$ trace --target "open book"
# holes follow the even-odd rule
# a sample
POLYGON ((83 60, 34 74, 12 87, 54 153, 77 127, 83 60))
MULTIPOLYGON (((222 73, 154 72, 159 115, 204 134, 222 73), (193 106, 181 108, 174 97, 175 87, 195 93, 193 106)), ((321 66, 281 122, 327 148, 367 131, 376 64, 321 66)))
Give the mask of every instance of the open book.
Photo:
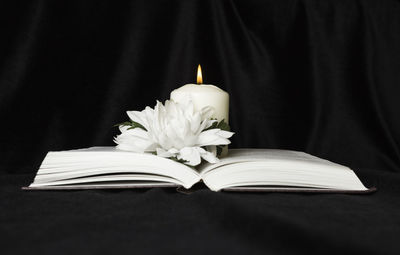
POLYGON ((212 164, 206 163, 194 168, 175 161, 150 154, 145 154, 122 151, 112 147, 93 147, 87 149, 53 152, 49 152, 45 158, 32 184, 24 189, 33 190, 85 189, 126 188, 153 187, 168 187, 181 186, 188 189, 201 180, 211 191, 297 191, 337 192, 362 193, 372 191, 365 187, 353 171, 349 168, 302 152, 283 150, 261 149, 229 149, 229 156, 222 158, 219 163, 212 164))

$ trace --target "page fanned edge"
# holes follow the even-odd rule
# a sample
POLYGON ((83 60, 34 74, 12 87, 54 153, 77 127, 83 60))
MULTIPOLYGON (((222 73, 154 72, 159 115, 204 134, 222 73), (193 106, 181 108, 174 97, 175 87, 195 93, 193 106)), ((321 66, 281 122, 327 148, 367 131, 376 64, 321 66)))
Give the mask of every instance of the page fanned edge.
POLYGON ((373 193, 377 191, 377 188, 375 187, 368 188, 367 190, 353 190, 331 189, 325 189, 303 188, 298 189, 294 188, 274 188, 254 187, 231 187, 233 188, 228 188, 222 189, 222 191, 229 192, 238 192, 261 193, 316 193, 325 194, 323 193, 330 194, 369 194, 373 193))
POLYGON ((32 187, 26 186, 21 188, 22 190, 29 191, 36 191, 57 190, 61 191, 76 190, 97 190, 118 189, 140 189, 161 188, 176 188, 181 187, 181 185, 172 183, 164 183, 160 184, 146 184, 124 185, 113 186, 99 185, 79 185, 74 186, 74 185, 52 186, 32 187))

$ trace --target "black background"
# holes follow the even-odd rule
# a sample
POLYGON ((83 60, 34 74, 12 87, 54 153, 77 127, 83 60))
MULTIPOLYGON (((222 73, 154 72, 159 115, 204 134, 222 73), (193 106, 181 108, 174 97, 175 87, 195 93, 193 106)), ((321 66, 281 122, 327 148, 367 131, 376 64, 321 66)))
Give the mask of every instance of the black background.
POLYGON ((6 254, 20 253, 123 252, 153 251, 179 253, 188 252, 277 253, 336 253, 340 252, 387 253, 399 252, 400 217, 400 2, 395 0, 373 1, 340 0, 222 1, 5 1, 0 4, 0 243, 6 254), (117 132, 113 125, 127 119, 125 110, 140 110, 158 100, 165 101, 173 89, 195 81, 196 68, 199 63, 203 66, 204 82, 218 85, 230 94, 230 124, 235 134, 231 147, 257 147, 301 150, 352 167, 366 184, 377 186, 379 191, 372 195, 240 194, 215 193, 203 189, 187 196, 166 189, 111 191, 45 192, 22 192, 19 187, 29 184, 47 151, 72 149, 100 145, 113 145, 112 139, 117 132))

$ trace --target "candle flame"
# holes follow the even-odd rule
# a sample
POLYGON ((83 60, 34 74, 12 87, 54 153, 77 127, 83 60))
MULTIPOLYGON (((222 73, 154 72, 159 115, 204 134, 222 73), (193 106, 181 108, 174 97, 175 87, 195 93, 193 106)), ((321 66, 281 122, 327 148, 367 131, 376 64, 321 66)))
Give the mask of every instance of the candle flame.
POLYGON ((198 65, 197 74, 197 84, 202 84, 203 82, 202 76, 202 72, 200 64, 198 65))

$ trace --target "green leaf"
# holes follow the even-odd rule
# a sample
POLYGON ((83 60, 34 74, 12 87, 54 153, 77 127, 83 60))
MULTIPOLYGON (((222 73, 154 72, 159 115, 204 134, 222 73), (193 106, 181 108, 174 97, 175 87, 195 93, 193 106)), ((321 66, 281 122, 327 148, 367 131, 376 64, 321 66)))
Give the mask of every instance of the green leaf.
POLYGON ((230 131, 230 127, 228 123, 226 123, 224 119, 218 123, 217 128, 218 128, 225 131, 230 131))
MULTIPOLYGON (((214 122, 211 126, 204 130, 204 131, 217 128, 225 131, 230 131, 230 127, 228 123, 226 123, 224 119, 219 122, 214 122)), ((214 120, 213 118, 212 120, 214 120)))
POLYGON ((113 127, 126 126, 130 125, 131 122, 127 121, 126 122, 120 123, 113 125, 113 127))
POLYGON ((127 129, 129 129, 140 128, 146 131, 147 131, 146 128, 139 123, 134 121, 131 121, 131 127, 127 129))
POLYGON ((216 147, 217 151, 217 155, 218 157, 221 156, 222 151, 224 146, 217 145, 219 146, 216 147))
POLYGON ((114 127, 123 126, 129 126, 128 131, 129 129, 140 128, 144 130, 147 131, 145 127, 139 123, 131 120, 132 121, 128 121, 118 124, 114 125, 114 127))
POLYGON ((207 130, 213 129, 217 128, 218 122, 213 122, 215 123, 211 123, 213 124, 209 127, 204 130, 207 130))
POLYGON ((168 158, 179 163, 185 163, 189 161, 187 161, 182 159, 178 159, 175 155, 174 157, 170 157, 168 158))

